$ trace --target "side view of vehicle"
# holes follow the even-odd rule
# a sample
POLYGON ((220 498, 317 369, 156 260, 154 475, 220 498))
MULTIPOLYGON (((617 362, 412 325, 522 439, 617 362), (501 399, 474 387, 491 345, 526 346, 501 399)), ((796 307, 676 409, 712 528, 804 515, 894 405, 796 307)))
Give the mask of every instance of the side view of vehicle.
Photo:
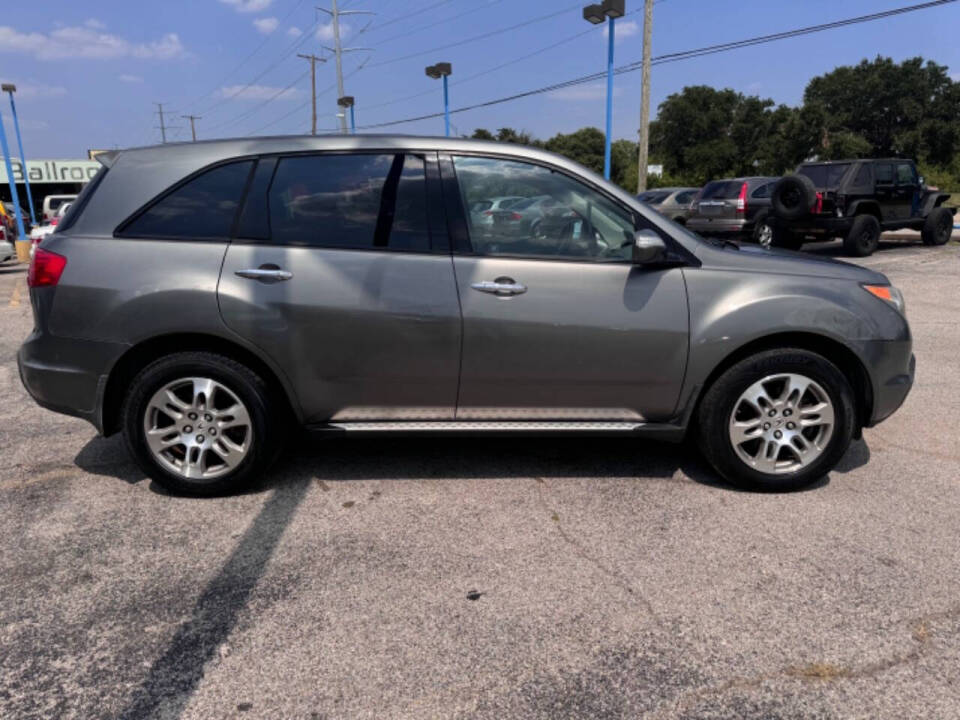
POLYGON ((707 183, 695 200, 686 224, 689 229, 703 235, 740 239, 751 239, 764 247, 770 247, 773 233, 768 219, 771 211, 771 192, 778 178, 772 177, 752 177, 716 180, 707 183))
POLYGON ((23 384, 41 406, 87 419, 104 435, 122 432, 131 454, 150 477, 175 493, 210 494, 235 491, 262 475, 296 429, 338 433, 595 433, 680 441, 690 435, 719 474, 740 486, 781 491, 811 483, 834 468, 859 430, 882 421, 900 406, 913 383, 914 363, 903 298, 881 273, 841 262, 704 239, 654 212, 636 198, 568 159, 538 149, 468 139, 338 135, 210 141, 108 152, 97 156, 104 166, 36 250, 27 276, 36 325, 17 356, 23 384), (503 196, 547 207, 536 230, 484 224, 473 207, 503 196))
POLYGON ((683 187, 675 187, 671 188, 659 188, 642 193, 637 196, 638 200, 645 203, 664 216, 681 225, 685 224, 692 211, 699 188, 683 187))
POLYGON ((942 207, 949 195, 928 187, 919 175, 914 161, 905 159, 861 159, 840 161, 803 163, 793 175, 782 178, 772 190, 774 241, 778 246, 796 249, 809 239, 822 241, 835 237, 842 238, 845 252, 854 256, 869 256, 878 246, 881 232, 902 229, 918 230, 925 245, 944 245, 952 235, 954 208, 942 207))

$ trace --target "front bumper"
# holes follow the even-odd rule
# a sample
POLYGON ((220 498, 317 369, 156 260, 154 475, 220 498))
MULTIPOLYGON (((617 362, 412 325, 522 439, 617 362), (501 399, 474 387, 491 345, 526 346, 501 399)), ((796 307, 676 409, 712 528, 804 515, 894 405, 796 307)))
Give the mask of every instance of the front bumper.
POLYGON ((23 385, 36 402, 44 408, 84 419, 91 423, 99 432, 103 433, 103 399, 109 370, 127 347, 123 344, 62 338, 34 330, 22 345, 18 353, 18 368, 23 385))
POLYGON ((911 349, 911 340, 875 341, 868 343, 865 356, 872 381, 873 401, 871 414, 865 425, 871 427, 883 421, 895 412, 904 402, 912 387, 915 374, 916 361, 911 349))

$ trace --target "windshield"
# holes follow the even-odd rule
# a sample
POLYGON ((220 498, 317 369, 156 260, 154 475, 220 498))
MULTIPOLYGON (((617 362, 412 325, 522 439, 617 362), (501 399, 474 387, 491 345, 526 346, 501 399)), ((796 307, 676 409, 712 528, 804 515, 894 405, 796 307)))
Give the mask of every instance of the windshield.
POLYGON ((828 164, 810 165, 802 166, 797 173, 809 178, 817 188, 828 188, 837 186, 851 164, 848 163, 841 163, 837 164, 828 164))
POLYGON ((743 182, 735 180, 722 180, 708 183, 704 188, 702 193, 701 200, 718 199, 716 200, 736 199, 739 195, 743 182))

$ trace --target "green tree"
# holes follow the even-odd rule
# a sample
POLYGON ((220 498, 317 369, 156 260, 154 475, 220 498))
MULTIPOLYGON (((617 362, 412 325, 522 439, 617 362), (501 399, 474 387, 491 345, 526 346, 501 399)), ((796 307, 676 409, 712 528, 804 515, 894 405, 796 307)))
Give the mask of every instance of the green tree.
POLYGON ((473 139, 490 140, 494 140, 495 136, 488 130, 482 128, 474 129, 473 135, 469 136, 473 139))

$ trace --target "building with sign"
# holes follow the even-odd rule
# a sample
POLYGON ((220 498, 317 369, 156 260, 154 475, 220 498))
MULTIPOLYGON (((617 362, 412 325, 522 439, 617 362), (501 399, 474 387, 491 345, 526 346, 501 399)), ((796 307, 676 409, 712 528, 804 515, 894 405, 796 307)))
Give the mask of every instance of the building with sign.
MULTIPOLYGON (((35 207, 42 207, 44 196, 59 194, 71 194, 79 192, 83 185, 94 177, 101 167, 100 163, 91 159, 44 159, 28 160, 24 169, 24 162, 16 158, 11 158, 11 166, 22 208, 27 208, 26 185, 23 178, 25 173, 29 181, 35 207)), ((11 201, 5 165, 0 162, 0 200, 11 201)))

